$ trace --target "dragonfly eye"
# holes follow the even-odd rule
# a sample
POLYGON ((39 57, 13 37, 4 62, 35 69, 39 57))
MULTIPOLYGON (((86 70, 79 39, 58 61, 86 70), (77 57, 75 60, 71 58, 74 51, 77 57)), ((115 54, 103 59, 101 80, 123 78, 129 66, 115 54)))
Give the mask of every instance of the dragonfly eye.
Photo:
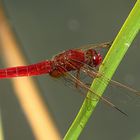
POLYGON ((86 51, 86 63, 91 66, 94 67, 98 66, 102 61, 102 57, 100 53, 96 52, 96 50, 92 49, 90 49, 86 51))
POLYGON ((97 54, 93 56, 93 63, 95 67, 99 65, 102 61, 102 57, 100 53, 97 53, 97 54))

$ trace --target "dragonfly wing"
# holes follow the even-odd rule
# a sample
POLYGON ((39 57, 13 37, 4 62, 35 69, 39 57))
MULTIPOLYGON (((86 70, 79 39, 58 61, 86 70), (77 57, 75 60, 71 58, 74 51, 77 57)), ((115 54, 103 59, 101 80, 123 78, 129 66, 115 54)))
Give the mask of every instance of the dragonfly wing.
POLYGON ((120 109, 115 105, 109 101, 105 98, 99 95, 93 91, 84 83, 78 79, 70 73, 67 73, 69 77, 73 82, 78 84, 78 86, 86 90, 87 91, 89 91, 95 95, 95 97, 91 99, 92 98, 88 98, 91 100, 95 100, 93 101, 101 99, 102 101, 111 107, 115 109, 121 113, 126 116, 128 116, 125 112, 120 109))
MULTIPOLYGON (((90 89, 85 83, 81 81, 73 75, 71 73, 67 72, 66 75, 69 76, 69 80, 70 78, 73 82, 74 83, 75 83, 80 87, 87 91, 89 91, 95 95, 95 97, 90 100, 97 100, 101 99, 103 101, 111 107, 115 109, 120 112, 126 116, 128 115, 120 109, 115 105, 109 101, 105 98, 99 95, 95 92, 90 89)), ((67 62, 68 63, 70 64, 68 65, 73 65, 71 63, 67 62)), ((64 68, 63 68, 64 70, 66 69, 64 68)), ((74 65, 73 67, 75 67, 74 65)))
MULTIPOLYGON (((131 87, 119 82, 108 78, 104 76, 104 74, 97 72, 97 70, 96 69, 91 67, 91 70, 87 69, 84 65, 83 70, 83 72, 86 72, 89 76, 93 78, 94 76, 94 78, 97 77, 95 78, 99 77, 103 77, 105 79, 106 83, 109 83, 113 85, 127 90, 131 92, 132 93, 136 94, 136 95, 140 96, 140 91, 137 90, 131 87)), ((90 67, 89 65, 88 67, 90 67)))
POLYGON ((78 48, 76 48, 76 49, 80 50, 78 49, 83 50, 91 49, 102 48, 109 48, 112 44, 111 40, 110 42, 106 42, 98 44, 92 44, 84 45, 78 48))
MULTIPOLYGON (((81 66, 81 71, 82 71, 89 76, 93 78, 103 77, 105 79, 104 82, 106 81, 106 85, 108 83, 110 83, 115 86, 125 89, 131 92, 132 93, 136 94, 136 95, 140 96, 140 91, 136 90, 137 89, 131 88, 131 87, 117 81, 110 79, 107 77, 105 77, 103 73, 99 73, 97 69, 88 65, 83 62, 79 62, 79 61, 77 62, 84 64, 82 68, 81 66)), ((72 61, 78 61, 76 60, 70 60, 72 61)))

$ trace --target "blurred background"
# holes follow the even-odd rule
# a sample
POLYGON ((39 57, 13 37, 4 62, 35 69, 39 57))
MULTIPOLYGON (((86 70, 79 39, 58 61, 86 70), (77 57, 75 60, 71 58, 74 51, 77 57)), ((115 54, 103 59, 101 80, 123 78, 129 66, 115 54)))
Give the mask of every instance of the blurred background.
MULTIPOLYGON (((3 0, 5 11, 8 17, 8 20, 16 36, 17 41, 20 45, 21 49, 29 64, 52 58, 51 57, 64 50, 75 48, 90 43, 99 43, 113 40, 118 32, 136 1, 124 0, 108 0, 104 1, 100 0, 60 0, 62 1, 54 0, 42 0, 38 1, 34 0, 26 0, 22 1, 16 0, 3 0)), ((107 89, 104 95, 128 114, 128 118, 111 108, 100 102, 98 106, 91 117, 79 139, 82 140, 89 140, 93 139, 98 140, 136 140, 140 134, 140 98, 125 90, 110 86, 107 89)), ((41 75, 43 76, 33 77, 37 85, 40 90, 40 94, 45 101, 46 106, 48 106, 49 110, 62 137, 64 136, 75 117, 84 99, 77 91, 67 86, 62 82, 54 79, 47 75, 41 75)), ((21 107, 14 93, 13 87, 10 80, 6 79, 7 80, 0 80, 0 101, 2 122, 5 140, 35 140, 34 136, 21 107)), ((114 76, 113 79, 121 82, 140 90, 140 76, 139 72, 140 66, 139 59, 140 61, 140 36, 138 35, 132 44, 125 57, 121 63, 114 76)), ((0 59, 0 67, 3 68, 5 67, 4 61, 0 59)), ((0 57, 3 55, 0 51, 0 57)), ((15 60, 13 58, 13 66, 15 60)))

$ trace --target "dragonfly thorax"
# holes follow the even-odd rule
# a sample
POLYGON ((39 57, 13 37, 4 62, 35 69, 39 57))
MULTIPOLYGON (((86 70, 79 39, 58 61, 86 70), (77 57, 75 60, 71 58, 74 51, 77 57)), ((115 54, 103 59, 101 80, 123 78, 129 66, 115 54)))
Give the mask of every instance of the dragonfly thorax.
POLYGON ((55 56, 52 60, 53 64, 52 62, 52 72, 51 70, 50 74, 52 77, 56 77, 56 78, 61 76, 65 74, 67 72, 80 69, 84 64, 85 63, 85 59, 84 52, 81 50, 69 50, 67 51, 66 51, 55 56))

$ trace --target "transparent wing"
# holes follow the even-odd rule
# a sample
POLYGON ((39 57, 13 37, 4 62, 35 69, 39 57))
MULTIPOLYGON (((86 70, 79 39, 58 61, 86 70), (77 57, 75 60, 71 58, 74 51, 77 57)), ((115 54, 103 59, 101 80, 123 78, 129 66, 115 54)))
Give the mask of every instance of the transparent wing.
MULTIPOLYGON (((93 92, 94 98, 90 99, 89 97, 90 100, 95 100, 93 101, 101 99, 102 101, 111 107, 115 109, 120 112, 126 116, 128 115, 120 109, 115 105, 109 101, 105 98, 99 95, 97 95, 99 94, 95 92, 90 89, 87 85, 88 84, 86 84, 82 81, 77 78, 73 75, 71 73, 67 72, 65 75, 70 78, 68 79, 70 80, 74 83, 76 83, 76 85, 79 85, 77 86, 87 91, 90 91, 92 94, 93 92)), ((67 70, 63 67, 60 68, 64 69, 65 71, 67 70)), ((74 67, 76 66, 72 65, 73 68, 76 68, 74 67)), ((68 62, 70 66, 72 64, 68 62)))
MULTIPOLYGON (((130 91, 135 94, 139 96, 140 96, 140 91, 137 90, 126 85, 114 80, 112 80, 104 76, 104 74, 100 73, 96 70, 96 68, 90 66, 82 62, 78 62, 84 64, 84 65, 85 66, 81 67, 81 71, 82 71, 88 75, 89 76, 93 78, 103 77, 105 79, 104 83, 106 80, 106 83, 111 83, 111 84, 121 88, 123 88, 129 91, 130 91)), ((72 61, 76 61, 77 63, 77 60, 69 60, 72 61)))
POLYGON ((75 49, 85 50, 90 49, 103 48, 107 48, 111 47, 112 43, 111 40, 110 42, 106 42, 98 44, 92 44, 84 45, 78 48, 75 49))

